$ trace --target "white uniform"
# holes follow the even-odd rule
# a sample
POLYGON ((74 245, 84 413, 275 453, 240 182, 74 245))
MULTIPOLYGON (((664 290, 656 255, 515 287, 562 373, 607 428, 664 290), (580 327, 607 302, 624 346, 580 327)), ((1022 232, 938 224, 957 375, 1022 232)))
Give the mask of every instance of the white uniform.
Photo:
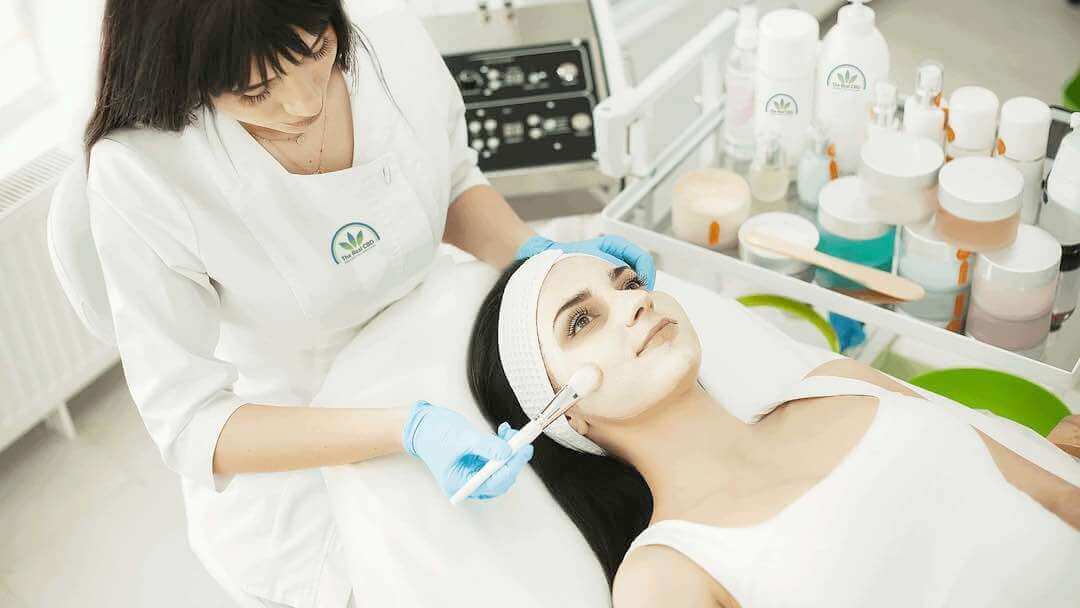
MULTIPOLYGON (((203 110, 182 134, 136 129, 115 132, 93 147, 87 181, 93 232, 103 267, 125 374, 135 402, 166 464, 181 475, 193 549, 216 577, 239 597, 252 596, 295 607, 344 606, 350 591, 338 554, 328 498, 319 470, 215 478, 211 460, 220 430, 236 408, 248 402, 308 406, 336 355, 366 321, 417 285, 426 274, 443 233, 448 206, 468 188, 486 183, 468 146, 461 95, 421 23, 408 10, 397 8, 357 23, 371 41, 401 115, 380 84, 373 62, 360 50, 350 87, 355 139, 353 168, 323 175, 301 176, 290 174, 233 119, 203 110)), ((429 397, 417 386, 417 399, 429 397)))

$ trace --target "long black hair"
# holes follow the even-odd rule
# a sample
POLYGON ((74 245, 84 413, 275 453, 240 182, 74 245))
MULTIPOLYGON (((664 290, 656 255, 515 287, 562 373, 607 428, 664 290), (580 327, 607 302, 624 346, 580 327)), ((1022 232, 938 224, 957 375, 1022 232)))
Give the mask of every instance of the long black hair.
MULTIPOLYGON (((652 516, 653 498, 645 480, 635 468, 619 459, 580 452, 561 446, 544 434, 534 442, 534 455, 530 463, 553 497, 557 501, 585 538, 601 564, 610 585, 631 543, 647 526, 652 516)), ((471 391, 487 421, 494 427, 505 421, 517 429, 529 422, 507 379, 498 351, 498 329, 500 308, 506 284, 523 262, 517 262, 508 267, 483 301, 474 324, 468 352, 468 378, 471 391)))
POLYGON ((211 98, 229 91, 242 90, 251 85, 253 63, 264 81, 268 77, 267 66, 276 73, 282 73, 281 55, 296 63, 313 53, 293 28, 318 36, 329 24, 337 36, 336 63, 346 73, 355 65, 358 45, 374 57, 367 39, 348 19, 340 0, 107 0, 103 21, 96 104, 83 135, 86 155, 95 143, 114 130, 138 126, 178 132, 195 120, 195 110, 203 106, 213 108, 211 98))

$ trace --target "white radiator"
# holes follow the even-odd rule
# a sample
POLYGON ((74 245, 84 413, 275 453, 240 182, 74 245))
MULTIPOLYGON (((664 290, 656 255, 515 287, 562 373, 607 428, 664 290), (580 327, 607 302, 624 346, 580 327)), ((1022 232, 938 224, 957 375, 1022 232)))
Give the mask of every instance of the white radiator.
POLYGON ((68 153, 55 148, 0 182, 0 449, 5 447, 39 422, 48 418, 58 430, 71 437, 74 432, 66 406, 67 400, 117 362, 116 350, 91 336, 72 310, 54 274, 46 243, 46 221, 51 197, 57 181, 73 159, 68 153))

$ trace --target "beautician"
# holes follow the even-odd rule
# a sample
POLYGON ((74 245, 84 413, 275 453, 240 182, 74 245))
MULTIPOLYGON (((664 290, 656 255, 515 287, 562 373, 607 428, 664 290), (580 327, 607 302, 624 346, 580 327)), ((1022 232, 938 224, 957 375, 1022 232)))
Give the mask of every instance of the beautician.
MULTIPOLYGON (((193 550, 241 606, 346 607, 352 595, 320 468, 406 452, 424 463, 447 495, 464 484, 463 457, 506 457, 511 430, 497 436, 467 421, 416 385, 416 404, 310 404, 334 359, 367 321, 423 282, 441 240, 497 267, 554 246, 619 259, 651 279, 654 263, 642 249, 615 237, 560 245, 534 235, 481 174, 469 144, 461 95, 421 23, 397 2, 361 0, 355 28, 338 0, 108 0, 104 17, 98 98, 86 130, 87 182, 93 233, 105 276, 123 368, 134 400, 166 464, 181 476, 193 550)), ((484 499, 506 492, 532 453, 526 449, 473 496, 484 499)))

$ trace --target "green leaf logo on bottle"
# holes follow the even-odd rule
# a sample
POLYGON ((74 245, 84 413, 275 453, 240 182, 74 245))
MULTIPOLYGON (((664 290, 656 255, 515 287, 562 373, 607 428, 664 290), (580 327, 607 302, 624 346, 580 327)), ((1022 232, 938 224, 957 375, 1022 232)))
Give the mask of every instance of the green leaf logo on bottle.
POLYGON ((829 88, 834 90, 849 91, 863 91, 867 89, 867 85, 865 76, 861 70, 856 66, 849 64, 842 64, 833 68, 828 74, 826 83, 829 88))
POLYGON ((784 116, 793 116, 798 114, 798 105, 794 98, 787 94, 782 93, 778 93, 769 98, 765 105, 765 110, 768 114, 784 116))
POLYGON ((331 256, 334 264, 345 264, 367 252, 377 245, 381 238, 374 228, 364 223, 354 222, 343 226, 336 231, 331 241, 331 256))

